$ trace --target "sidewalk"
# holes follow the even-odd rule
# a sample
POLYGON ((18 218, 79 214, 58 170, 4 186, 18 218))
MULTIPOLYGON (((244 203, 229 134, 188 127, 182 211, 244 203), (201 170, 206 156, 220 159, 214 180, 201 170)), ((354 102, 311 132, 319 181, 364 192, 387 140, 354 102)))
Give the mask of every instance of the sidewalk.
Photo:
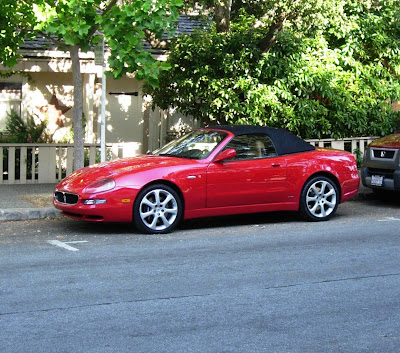
MULTIPOLYGON (((53 191, 55 184, 29 184, 17 185, 0 185, 0 221, 9 221, 28 220, 48 218, 55 218, 61 216, 59 211, 52 206, 53 191)), ((372 190, 365 187, 361 184, 355 200, 361 200, 370 198, 372 195, 372 190)))
POLYGON ((52 195, 55 184, 25 184, 21 185, 17 184, 11 185, 6 185, 2 184, 0 187, 0 221, 33 220, 31 219, 54 218, 59 216, 59 211, 52 206, 52 195))

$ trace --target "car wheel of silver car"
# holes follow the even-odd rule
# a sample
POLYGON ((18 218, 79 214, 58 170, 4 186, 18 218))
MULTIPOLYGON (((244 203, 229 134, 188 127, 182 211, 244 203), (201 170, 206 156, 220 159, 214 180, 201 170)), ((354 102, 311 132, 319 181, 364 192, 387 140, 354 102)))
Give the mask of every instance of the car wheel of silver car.
POLYGON ((327 220, 334 215, 339 203, 339 194, 337 186, 330 178, 322 176, 316 176, 307 181, 302 190, 299 208, 301 213, 305 219, 313 221, 322 221, 327 220))
POLYGON ((148 233, 166 233, 172 231, 180 221, 182 214, 182 202, 178 194, 169 186, 161 184, 151 185, 140 192, 135 201, 133 213, 133 217, 135 225, 139 230, 148 233))

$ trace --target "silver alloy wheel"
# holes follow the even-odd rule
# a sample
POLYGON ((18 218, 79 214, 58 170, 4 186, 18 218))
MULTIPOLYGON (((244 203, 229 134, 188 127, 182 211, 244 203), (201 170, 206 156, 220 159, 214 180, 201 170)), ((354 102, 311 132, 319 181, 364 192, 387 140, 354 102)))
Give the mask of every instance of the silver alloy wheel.
POLYGON ((162 231, 170 227, 175 221, 178 215, 178 204, 175 198, 168 190, 162 189, 154 189, 145 194, 140 203, 139 210, 140 217, 145 226, 154 231, 162 231))
POLYGON ((337 196, 336 191, 333 185, 329 182, 325 180, 318 180, 312 184, 307 191, 306 198, 306 206, 311 215, 318 218, 324 218, 329 216, 335 209, 337 205, 337 196))

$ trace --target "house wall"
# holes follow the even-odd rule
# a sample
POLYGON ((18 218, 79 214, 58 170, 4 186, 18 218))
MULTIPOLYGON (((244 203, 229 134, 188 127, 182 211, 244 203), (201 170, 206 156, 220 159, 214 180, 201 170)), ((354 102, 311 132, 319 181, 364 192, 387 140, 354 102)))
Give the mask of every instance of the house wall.
MULTIPOLYGON (((129 142, 135 142, 141 145, 140 154, 159 148, 167 142, 169 129, 178 130, 182 125, 191 126, 196 125, 194 121, 173 110, 167 111, 151 108, 151 97, 142 95, 142 84, 133 77, 127 76, 117 80, 110 76, 106 79, 106 143, 129 142)), ((28 76, 14 75, 4 81, 21 83, 21 116, 25 119, 29 116, 35 116, 42 120, 46 119, 48 123, 48 129, 56 141, 66 141, 70 138, 73 125, 73 88, 71 68, 71 64, 68 58, 62 57, 58 59, 23 59, 14 69, 26 72, 28 76)), ((93 60, 87 59, 81 61, 81 65, 83 85, 83 110, 85 125, 85 143, 98 143, 100 139, 102 81, 101 76, 101 67, 94 65, 93 60)), ((0 123, 0 129, 5 126, 4 118, 0 123)), ((8 70, 0 66, 0 70, 8 70)))
POLYGON ((0 133, 6 129, 6 122, 8 114, 12 108, 20 114, 21 114, 22 90, 22 83, 19 79, 12 76, 6 80, 0 78, 0 133))
POLYGON ((36 116, 42 120, 47 120, 48 130, 54 135, 56 139, 68 134, 72 127, 73 114, 72 110, 73 104, 73 92, 72 77, 71 73, 35 72, 30 74, 30 78, 27 83, 23 86, 23 98, 24 112, 23 117, 32 116, 36 116))
MULTIPOLYGON (((142 142, 144 122, 143 99, 141 92, 141 86, 139 82, 133 78, 124 77, 118 81, 112 78, 108 78, 106 82, 106 142, 142 142)), ((97 120, 97 121, 101 114, 98 114, 97 120)))

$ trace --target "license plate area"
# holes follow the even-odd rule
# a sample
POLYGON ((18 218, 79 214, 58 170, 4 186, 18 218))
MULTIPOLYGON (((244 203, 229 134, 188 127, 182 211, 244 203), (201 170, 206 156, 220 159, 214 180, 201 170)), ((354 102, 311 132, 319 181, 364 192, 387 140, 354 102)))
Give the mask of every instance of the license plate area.
POLYGON ((377 186, 379 187, 383 185, 383 181, 384 177, 381 175, 372 175, 371 184, 373 186, 377 186))

